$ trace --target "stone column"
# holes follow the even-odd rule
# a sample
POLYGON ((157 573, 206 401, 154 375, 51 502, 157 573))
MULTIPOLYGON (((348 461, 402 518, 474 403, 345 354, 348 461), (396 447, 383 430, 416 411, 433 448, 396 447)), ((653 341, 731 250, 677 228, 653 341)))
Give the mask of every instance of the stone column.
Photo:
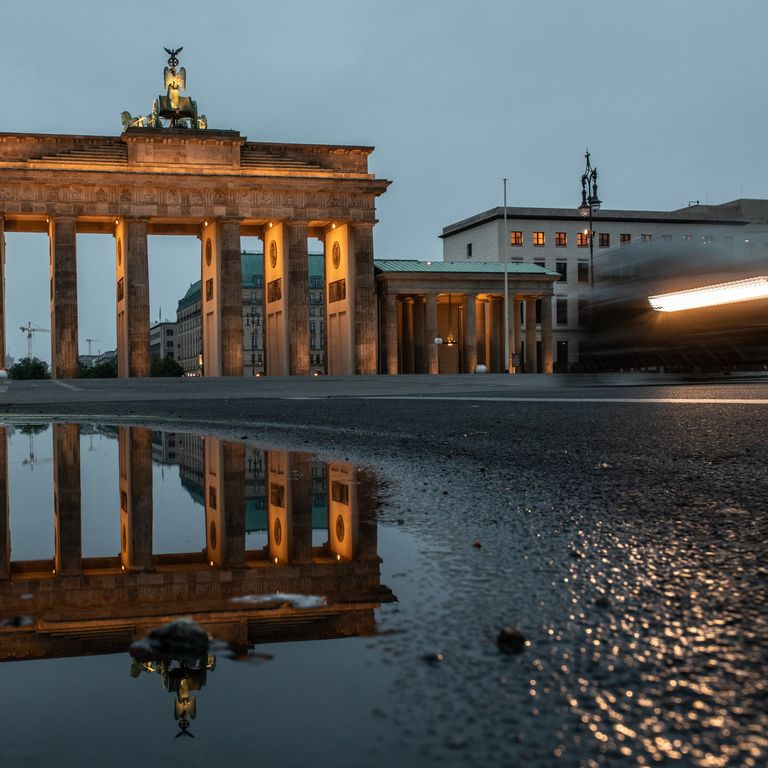
POLYGON ((521 365, 515 367, 515 372, 519 374, 522 370, 522 360, 521 356, 522 352, 521 315, 521 299, 515 297, 512 303, 512 309, 513 341, 511 347, 513 354, 517 355, 521 365))
POLYGON ((328 538, 330 554, 335 556, 337 560, 353 561, 358 553, 359 523, 357 471, 352 465, 342 463, 328 464, 328 538))
POLYGON ((152 431, 146 428, 134 427, 118 427, 118 440, 120 476, 119 487, 120 497, 121 564, 126 571, 148 570, 153 567, 153 488, 152 463, 152 431))
POLYGON ((312 462, 310 457, 303 453, 289 453, 290 487, 289 499, 290 503, 289 513, 291 517, 293 537, 291 559, 295 561, 312 559, 312 505, 313 493, 312 462))
POLYGON ((223 491, 222 496, 224 518, 222 529, 224 548, 223 565, 227 567, 242 567, 245 562, 245 539, 246 533, 245 510, 245 445, 241 443, 224 442, 222 446, 223 491))
POLYGON ((427 373, 432 374, 439 374, 439 369, 438 348, 434 341, 437 336, 437 294, 428 294, 426 298, 426 316, 425 339, 427 363, 427 373))
POLYGON ((377 358, 376 307, 372 223, 350 224, 351 233, 350 242, 352 260, 354 264, 353 308, 355 355, 355 373, 362 375, 372 375, 377 373, 376 362, 377 358))
POLYGON ((424 296, 417 296, 414 301, 414 330, 415 364, 414 373, 424 373, 426 365, 425 342, 425 326, 426 302, 424 296))
POLYGON ((5 279, 6 247, 4 229, 4 218, 0 214, 0 369, 5 369, 6 363, 5 364, 7 350, 6 347, 6 315, 5 306, 6 302, 5 279))
POLYGON ((303 222, 286 222, 284 226, 285 240, 284 246, 288 280, 284 290, 287 304, 288 330, 288 375, 309 375, 310 371, 309 317, 308 294, 309 290, 308 267, 307 224, 303 222))
POLYGON ((507 296, 508 309, 507 326, 504 330, 508 341, 508 358, 505 362, 505 370, 511 374, 515 372, 513 364, 513 356, 515 352, 516 335, 515 332, 514 317, 515 303, 510 295, 507 296))
POLYGON ((9 519, 8 474, 8 457, 7 430, 4 426, 0 428, 0 580, 10 578, 11 555, 9 519))
POLYGON ((201 298, 201 311, 203 359, 203 371, 205 376, 243 376, 242 287, 240 232, 240 220, 233 218, 223 218, 205 224, 202 234, 201 298))
POLYGON ((53 424, 54 519, 55 523, 55 569, 57 574, 63 575, 80 573, 82 562, 81 529, 80 439, 80 426, 75 424, 53 424))
POLYGON ((245 561, 245 446, 240 443, 226 443, 214 438, 204 438, 204 498, 206 521, 206 556, 211 564, 225 568, 242 567, 245 561))
POLYGON ((525 323, 526 327, 525 346, 525 355, 526 359, 525 364, 525 369, 526 373, 537 373, 536 336, 536 318, 535 305, 536 301, 535 297, 526 297, 525 302, 525 323))
POLYGON ((404 372, 411 374, 415 373, 415 355, 414 332, 414 301, 412 297, 409 297, 403 301, 404 323, 403 337, 404 345, 404 372))
POLYGON ((472 293, 465 294, 465 308, 464 312, 465 318, 464 331, 465 333, 464 344, 466 364, 466 372, 473 374, 478 360, 477 349, 476 305, 476 294, 472 293))
POLYGON ((116 230, 117 320, 117 349, 118 375, 121 378, 150 376, 150 357, 149 324, 150 320, 147 229, 148 220, 139 218, 119 219, 116 230))
POLYGON ((221 309, 221 375, 243 377, 243 288, 240 227, 240 219, 222 219, 218 221, 221 241, 220 261, 221 309))
POLYGON ((552 296, 546 295, 541 297, 542 307, 541 341, 542 355, 542 372, 546 374, 553 374, 553 368, 552 322, 552 296))
POLYGON ((395 376, 398 372, 398 334, 397 311, 397 295, 393 293, 386 293, 386 300, 385 318, 386 328, 387 362, 387 373, 395 376))
POLYGON ((56 217, 49 220, 50 255, 51 325, 52 358, 51 369, 53 378, 72 378, 77 376, 78 370, 77 276, 76 261, 76 217, 56 217))

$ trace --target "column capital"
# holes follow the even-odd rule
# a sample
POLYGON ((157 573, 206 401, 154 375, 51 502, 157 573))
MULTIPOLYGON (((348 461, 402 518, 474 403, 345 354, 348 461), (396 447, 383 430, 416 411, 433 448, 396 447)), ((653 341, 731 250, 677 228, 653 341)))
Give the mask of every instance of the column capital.
POLYGON ((372 230, 376 223, 377 222, 361 221, 349 221, 347 222, 342 222, 349 225, 352 229, 367 230, 372 230))
POLYGON ((74 214, 57 214, 53 215, 47 215, 47 222, 50 224, 67 223, 69 222, 76 223, 78 217, 74 214))

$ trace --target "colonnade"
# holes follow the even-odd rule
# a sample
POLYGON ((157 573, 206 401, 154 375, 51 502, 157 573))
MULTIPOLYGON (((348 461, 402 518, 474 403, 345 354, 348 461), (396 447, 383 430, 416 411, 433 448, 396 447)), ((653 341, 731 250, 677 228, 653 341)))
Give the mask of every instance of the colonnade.
MULTIPOLYGON (((239 218, 224 217, 203 221, 197 233, 201 244, 201 328, 203 371, 205 376, 242 376, 243 365, 241 233, 261 237, 264 244, 266 363, 269 375, 309 375, 310 367, 307 237, 318 237, 325 245, 326 348, 329 374, 376 374, 377 344, 372 224, 336 222, 323 227, 310 227, 308 221, 273 221, 261 226, 244 226, 239 218)), ((148 236, 159 227, 143 217, 119 217, 114 220, 116 282, 117 361, 119 378, 144 377, 150 374, 148 236)), ((50 311, 52 358, 51 371, 54 378, 74 378, 78 372, 77 263, 76 236, 80 226, 76 217, 57 216, 46 219, 50 246, 50 311)), ((2 219, 0 215, 0 356, 5 357, 5 312, 4 269, 6 253, 2 219)), ((177 233, 173 228, 165 228, 165 233, 177 233)))
POLYGON ((359 494, 360 478, 352 464, 327 463, 327 543, 320 547, 313 546, 312 509, 313 505, 312 462, 308 454, 280 451, 265 451, 265 477, 267 520, 267 544, 262 550, 246 550, 246 449, 243 443, 232 443, 213 438, 203 438, 204 467, 203 486, 206 543, 203 551, 166 555, 153 553, 153 487, 152 430, 136 427, 118 427, 119 484, 115 507, 119 507, 120 533, 120 554, 113 557, 83 558, 81 513, 80 428, 75 424, 52 425, 54 492, 54 557, 50 560, 12 561, 9 505, 7 429, 0 427, 0 579, 69 577, 75 575, 177 571, 181 565, 194 570, 259 568, 292 564, 341 563, 376 557, 376 526, 361 525, 361 517, 371 516, 371 501, 359 494))
POLYGON ((416 294, 386 292, 384 303, 384 333, 385 355, 382 366, 388 374, 407 373, 473 373, 478 364, 485 365, 490 372, 553 373, 552 324, 552 294, 510 294, 508 326, 504 329, 504 305, 503 294, 433 290, 416 294), (505 362, 505 332, 509 340, 510 359, 505 362), (537 302, 541 302, 540 333, 537 329, 537 302))

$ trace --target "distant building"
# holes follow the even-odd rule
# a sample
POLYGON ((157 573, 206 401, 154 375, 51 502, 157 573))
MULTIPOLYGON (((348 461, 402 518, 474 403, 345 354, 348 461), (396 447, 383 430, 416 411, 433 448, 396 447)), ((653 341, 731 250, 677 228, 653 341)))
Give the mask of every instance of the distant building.
MULTIPOLYGON (((668 248, 675 243, 689 243, 703 248, 716 247, 739 260, 761 253, 768 257, 768 200, 737 200, 720 205, 693 205, 673 211, 611 210, 602 209, 594 214, 593 227, 594 265, 590 264, 589 223, 578 214, 578 209, 506 207, 507 233, 504 232, 504 207, 497 207, 443 227, 443 262, 482 263, 503 261, 505 242, 510 263, 526 263, 540 266, 560 274, 551 305, 555 371, 566 371, 580 362, 580 347, 588 339, 587 323, 590 299, 590 270, 593 266, 595 286, 599 285, 601 277, 621 266, 629 245, 659 245, 668 248)), ((537 310, 537 325, 541 322, 541 306, 537 310)), ((525 329, 525 317, 520 318, 525 329)))
MULTIPOLYGON (((248 376, 262 375, 265 371, 264 296, 263 273, 263 254, 259 252, 243 251, 241 257, 243 288, 243 375, 248 376)), ((200 309, 201 305, 200 280, 191 285, 178 303, 177 310, 175 355, 185 375, 200 375, 202 354, 200 309)), ((313 371, 323 372, 325 367, 324 334, 324 316, 323 255, 309 253, 309 305, 310 361, 313 371)))
POLYGON ((155 324, 150 327, 150 354, 152 358, 169 358, 174 359, 176 355, 175 342, 177 322, 163 321, 155 324))

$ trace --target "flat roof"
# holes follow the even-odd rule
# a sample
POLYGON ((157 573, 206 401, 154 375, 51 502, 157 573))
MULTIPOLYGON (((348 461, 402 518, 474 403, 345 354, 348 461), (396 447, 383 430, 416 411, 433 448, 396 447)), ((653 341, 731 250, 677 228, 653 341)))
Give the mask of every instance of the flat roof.
MULTIPOLYGON (((483 274, 504 274, 504 262, 452 262, 438 261, 400 260, 383 260, 375 259, 374 264, 376 270, 387 273, 396 272, 426 273, 483 274)), ((514 262, 508 262, 507 271, 511 276, 520 274, 549 276, 558 275, 558 273, 530 263, 514 262)))

